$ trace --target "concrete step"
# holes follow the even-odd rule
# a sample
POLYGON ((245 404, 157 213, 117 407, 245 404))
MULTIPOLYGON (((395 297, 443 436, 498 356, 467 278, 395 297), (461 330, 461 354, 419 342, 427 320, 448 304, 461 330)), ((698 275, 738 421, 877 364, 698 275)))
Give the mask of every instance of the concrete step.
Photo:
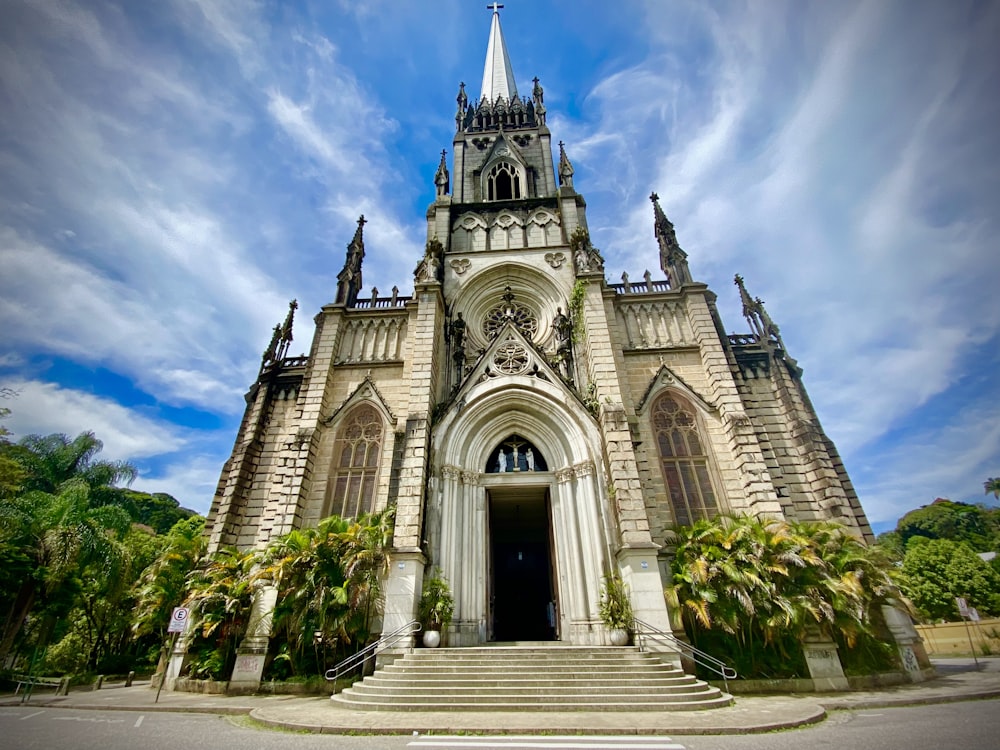
POLYGON ((536 676, 516 677, 487 677, 406 675, 392 676, 379 672, 366 678, 365 684, 387 686, 432 688, 451 686, 463 688, 508 687, 520 686, 553 689, 586 686, 599 687, 607 690, 628 686, 671 689, 689 687, 697 682, 694 677, 686 676, 662 678, 638 676, 634 677, 608 676, 583 677, 560 679, 536 676))
POLYGON ((343 692, 351 691, 351 696, 386 696, 403 698, 437 696, 442 698, 475 695, 477 700, 482 700, 515 696, 525 699, 536 699, 554 702, 574 702, 579 698, 615 696, 622 699, 634 696, 642 700, 651 696, 667 701, 673 701, 680 697, 692 696, 714 690, 703 685, 691 685, 668 687, 620 686, 610 689, 597 685, 566 686, 556 689, 548 687, 514 686, 478 687, 471 691, 467 687, 443 686, 389 686, 359 683, 343 692))
POLYGON ((612 711, 694 711, 731 706, 734 698, 726 693, 711 697, 699 697, 695 700, 672 702, 636 702, 638 701, 588 703, 584 702, 558 704, 538 702, 528 705, 522 701, 516 700, 506 703, 443 703, 439 701, 411 702, 388 701, 363 703, 347 699, 341 694, 333 695, 333 700, 346 708, 369 711, 448 711, 545 712, 592 712, 596 713, 612 711))
POLYGON ((730 705, 733 698, 669 664, 664 664, 656 654, 642 653, 633 647, 530 646, 495 646, 461 649, 416 649, 333 697, 336 702, 361 710, 433 710, 560 711, 691 710, 730 705))

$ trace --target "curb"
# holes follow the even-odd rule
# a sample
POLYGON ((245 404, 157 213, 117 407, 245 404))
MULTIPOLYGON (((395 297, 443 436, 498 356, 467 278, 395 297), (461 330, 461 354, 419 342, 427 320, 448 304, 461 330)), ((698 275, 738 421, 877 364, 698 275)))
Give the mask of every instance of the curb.
MULTIPOLYGON (((565 735, 649 736, 667 734, 674 735, 721 735, 758 734, 797 728, 818 723, 827 718, 827 711, 821 706, 815 705, 810 707, 809 712, 793 719, 772 721, 750 725, 676 726, 619 727, 575 725, 571 727, 546 726, 542 727, 505 727, 495 726, 472 730, 467 726, 436 726, 432 727, 414 722, 408 725, 389 727, 321 724, 273 718, 258 713, 262 709, 253 709, 250 713, 251 719, 264 726, 281 729, 333 735, 360 734, 394 736, 412 735, 431 736, 444 734, 525 735, 541 736, 554 734, 565 735)), ((588 715, 581 711, 581 719, 588 715)))
POLYGON ((939 704, 1000 698, 1000 688, 986 690, 966 692, 954 695, 920 696, 900 700, 874 699, 852 702, 832 700, 828 701, 821 701, 821 705, 829 711, 862 710, 939 704))

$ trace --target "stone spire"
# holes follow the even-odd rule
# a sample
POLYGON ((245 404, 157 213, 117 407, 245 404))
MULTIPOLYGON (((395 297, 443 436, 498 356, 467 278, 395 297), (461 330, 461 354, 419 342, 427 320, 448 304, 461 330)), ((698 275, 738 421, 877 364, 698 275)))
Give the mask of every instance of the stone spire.
POLYGON ((561 140, 559 143, 560 153, 558 172, 559 184, 564 185, 568 188, 573 188, 573 176, 574 172, 573 167, 565 152, 564 144, 561 140))
POLYGON ((289 310, 283 323, 280 329, 280 339, 278 343, 277 355, 276 359, 280 362, 287 354, 289 346, 293 339, 292 333, 294 320, 294 315, 298 305, 297 300, 293 299, 289 304, 289 310))
POLYGON ((281 362, 287 354, 290 343, 293 339, 292 332, 294 320, 294 313, 298 306, 297 301, 293 299, 289 304, 289 310, 283 323, 274 326, 272 338, 262 358, 261 373, 267 365, 281 362))
POLYGON ((654 206, 655 236, 659 244, 661 268, 667 276, 672 289, 676 289, 684 284, 693 282, 687 263, 687 255, 681 248, 677 240, 673 225, 666 216, 660 206, 658 196, 655 192, 651 194, 650 199, 654 206))
POLYGON ((499 14, 499 9, 505 7, 495 2, 487 9, 492 9, 493 13, 482 84, 481 95, 480 99, 492 103, 500 97, 509 102, 517 99, 517 90, 511 64, 501 29, 499 14))
POLYGON ((434 178, 436 189, 436 196, 441 197, 446 196, 449 191, 450 176, 446 163, 446 150, 441 150, 441 159, 434 178))
POLYGON ((779 329, 768 314, 760 297, 751 298, 745 287, 743 277, 738 274, 734 278, 734 282, 739 290, 743 309, 742 312, 750 326, 759 343, 774 354, 779 354, 789 365, 795 374, 801 375, 801 371, 798 367, 796 361, 788 355, 780 335, 779 329))
POLYGON ((338 289, 336 303, 345 305, 349 307, 354 306, 358 293, 362 286, 362 263, 364 256, 363 227, 366 221, 362 214, 358 220, 358 225, 352 241, 347 247, 347 253, 344 267, 338 276, 338 289))

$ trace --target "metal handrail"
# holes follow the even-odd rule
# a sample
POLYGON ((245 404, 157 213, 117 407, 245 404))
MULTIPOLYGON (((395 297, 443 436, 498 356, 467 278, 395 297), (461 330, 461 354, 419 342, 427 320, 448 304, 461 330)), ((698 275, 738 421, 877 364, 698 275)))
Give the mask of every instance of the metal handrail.
POLYGON ((333 694, 336 694, 337 680, 340 676, 358 667, 362 666, 381 649, 393 645, 402 638, 407 637, 421 631, 422 626, 418 620, 412 620, 391 633, 383 636, 377 641, 343 660, 334 667, 326 671, 324 675, 325 679, 333 682, 333 694))
POLYGON ((637 646, 642 650, 642 635, 661 638, 679 650, 686 652, 695 663, 720 676, 723 680, 728 693, 728 679, 737 679, 738 673, 719 659, 697 648, 690 644, 680 640, 671 634, 660 630, 645 622, 633 619, 633 631, 636 637, 637 646))

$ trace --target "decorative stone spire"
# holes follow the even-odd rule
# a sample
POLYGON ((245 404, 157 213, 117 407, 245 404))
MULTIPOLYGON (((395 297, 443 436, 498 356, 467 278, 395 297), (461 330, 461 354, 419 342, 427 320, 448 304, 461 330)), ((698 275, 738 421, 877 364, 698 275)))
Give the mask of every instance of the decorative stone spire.
POLYGON ((271 340, 262 358, 261 367, 261 373, 268 364, 280 363, 286 355, 290 344, 293 339, 292 333, 294 318, 294 313, 298 306, 297 301, 293 299, 289 304, 289 310, 283 323, 274 327, 271 340))
POLYGON ((491 6, 487 6, 493 13, 484 71, 481 93, 481 100, 493 103, 499 98, 509 101, 517 98, 517 91, 514 76, 502 32, 499 17, 499 9, 505 7, 495 2, 491 6))
POLYGON ((540 79, 536 76, 533 80, 532 101, 535 117, 540 125, 545 125, 546 111, 544 104, 544 91, 540 83, 540 79))
POLYGON ((363 227, 366 221, 362 214, 358 220, 358 225, 352 241, 347 247, 347 254, 345 264, 338 277, 338 289, 336 303, 345 305, 349 307, 354 306, 358 293, 362 286, 362 263, 364 256, 363 227))
POLYGON ((465 91, 465 82, 460 82, 458 95, 456 97, 457 108, 455 116, 456 126, 456 130, 462 130, 468 109, 468 97, 465 91))
POLYGON ((564 185, 569 188, 573 188, 573 176, 574 172, 573 167, 565 152, 564 143, 559 141, 560 155, 558 173, 560 185, 564 185))
POLYGON ((449 191, 450 177, 446 162, 446 150, 441 150, 441 159, 434 178, 436 189, 436 196, 441 197, 446 196, 449 191))
POLYGON ((659 244, 661 268, 667 276, 672 289, 680 288, 684 284, 693 282, 687 263, 687 255, 681 248, 677 240, 673 225, 666 216, 660 206, 658 196, 655 192, 651 194, 650 199, 654 206, 654 212, 655 236, 659 244))
POLYGON ((796 374, 801 375, 801 371, 797 366, 795 360, 788 356, 781 338, 779 329, 768 314, 760 297, 751 298, 745 287, 743 277, 738 274, 734 276, 734 283, 739 289, 743 308, 742 312, 750 326, 759 343, 773 353, 780 353, 780 357, 785 360, 796 374))
POLYGON ((283 323, 280 329, 280 340, 278 346, 276 359, 279 361, 284 358, 287 354, 289 346, 293 339, 292 333, 294 320, 295 311, 298 307, 297 300, 293 299, 289 304, 289 310, 283 323))

